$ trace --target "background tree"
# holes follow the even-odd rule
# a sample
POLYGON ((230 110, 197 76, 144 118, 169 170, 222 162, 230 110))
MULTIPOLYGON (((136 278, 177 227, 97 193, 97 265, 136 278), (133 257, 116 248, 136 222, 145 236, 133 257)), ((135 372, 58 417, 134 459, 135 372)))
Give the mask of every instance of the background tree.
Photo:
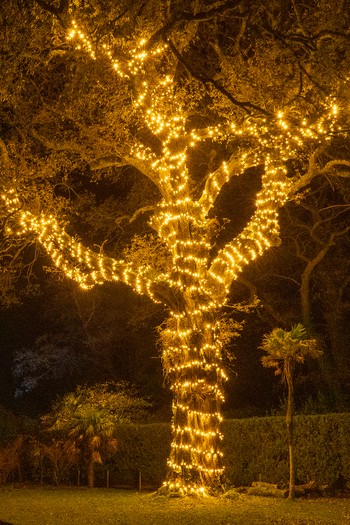
POLYGON ((340 102, 346 93, 349 58, 346 5, 320 2, 312 7, 279 1, 264 7, 258 2, 185 3, 153 2, 120 3, 106 11, 93 1, 83 13, 78 2, 50 4, 39 1, 46 13, 37 7, 27 10, 11 3, 1 10, 10 28, 4 38, 6 79, 19 78, 19 87, 13 96, 11 81, 4 85, 6 133, 1 147, 4 177, 3 210, 3 259, 9 292, 14 278, 32 280, 38 242, 68 278, 73 278, 84 288, 107 281, 121 281, 165 306, 170 318, 161 334, 163 366, 174 394, 173 439, 167 484, 168 488, 196 492, 219 485, 222 471, 220 413, 225 375, 222 364, 222 350, 227 340, 227 331, 222 329, 221 311, 240 272, 273 245, 279 245, 278 210, 316 177, 333 176, 348 177, 349 158, 346 148, 339 148, 339 142, 345 143, 347 113, 339 115, 334 95, 340 102), (116 254, 121 253, 117 231, 123 226, 123 241, 129 242, 141 217, 147 217, 158 250, 166 255, 158 265, 150 255, 137 264, 134 258, 117 259, 116 254), (252 173, 256 195, 245 209, 238 205, 231 228, 217 212, 216 203, 234 177, 241 179, 252 173), (135 192, 129 187, 128 196, 134 196, 134 211, 120 207, 120 196, 108 198, 122 175, 130 175, 134 182, 144 180, 135 192), (52 14, 67 28, 76 49, 68 45, 52 14), (89 37, 70 19, 72 14, 86 24, 89 37), (86 241, 84 245, 70 234, 75 230, 86 241), (70 224, 65 230, 59 219, 63 215, 70 224), (92 199, 93 181, 100 183, 92 199), (30 49, 38 60, 27 58, 30 49))
POLYGON ((110 383, 104 383, 91 386, 79 386, 75 392, 69 393, 55 403, 51 412, 42 418, 44 427, 48 432, 57 434, 64 438, 68 443, 74 443, 74 447, 68 447, 75 453, 77 447, 81 452, 83 461, 87 466, 87 480, 89 488, 94 487, 94 468, 96 463, 102 463, 107 456, 117 448, 118 444, 116 427, 118 423, 130 423, 144 420, 150 407, 150 403, 136 395, 135 390, 125 383, 114 384, 110 383))
POLYGON ((164 404, 170 400, 164 394, 161 364, 156 346, 157 332, 149 327, 162 322, 164 315, 160 308, 144 298, 136 298, 126 286, 119 285, 117 294, 114 286, 108 284, 102 287, 97 287, 87 294, 75 287, 68 281, 58 282, 51 279, 46 283, 42 283, 42 296, 37 299, 35 307, 36 319, 32 320, 33 335, 26 334, 26 346, 21 345, 15 350, 12 369, 17 401, 21 408, 34 416, 47 412, 54 399, 73 389, 78 384, 110 380, 115 382, 126 380, 138 386, 141 395, 151 396, 158 411, 165 411, 164 404))
POLYGON ((316 396, 318 392, 329 401, 329 409, 338 410, 343 406, 349 389, 347 358, 348 340, 348 332, 347 328, 349 312, 348 304, 349 284, 348 259, 347 254, 349 246, 348 224, 349 204, 349 185, 346 179, 333 179, 331 187, 326 179, 315 178, 301 197, 289 203, 281 210, 280 218, 282 243, 280 249, 271 251, 259 264, 253 265, 244 272, 244 283, 249 286, 250 292, 256 294, 261 301, 262 307, 259 311, 262 321, 272 327, 277 324, 284 327, 295 323, 301 318, 304 326, 308 326, 311 331, 320 335, 325 342, 324 353, 316 365, 308 368, 302 373, 308 376, 301 379, 299 401, 304 401, 308 395, 316 396))
POLYGON ((282 375, 282 380, 287 382, 288 391, 286 417, 286 423, 288 436, 290 477, 289 482, 289 498, 294 498, 295 488, 294 438, 293 420, 294 412, 294 393, 293 374, 295 366, 299 363, 303 363, 307 357, 318 358, 321 354, 319 347, 319 342, 313 338, 309 338, 305 329, 301 324, 297 324, 288 332, 279 328, 274 329, 271 333, 265 335, 260 348, 268 353, 261 360, 264 367, 276 369, 275 374, 282 375))

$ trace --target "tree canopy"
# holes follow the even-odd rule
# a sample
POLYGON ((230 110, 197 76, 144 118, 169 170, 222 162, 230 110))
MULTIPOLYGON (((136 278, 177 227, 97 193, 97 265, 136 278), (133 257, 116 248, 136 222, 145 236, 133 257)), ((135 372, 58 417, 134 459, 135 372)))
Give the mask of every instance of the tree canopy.
MULTIPOLYGON (((139 54, 157 51, 159 44, 168 46, 160 67, 147 59, 147 81, 156 86, 165 70, 174 75, 178 100, 186 99, 189 125, 202 129, 233 122, 243 129, 263 125, 264 119, 277 124, 277 131, 269 126, 268 134, 281 132, 278 125, 289 125, 292 133, 304 119, 314 122, 324 111, 327 97, 335 95, 341 111, 346 100, 349 59, 347 24, 349 13, 346 3, 318 2, 314 4, 278 1, 263 5, 254 2, 182 3, 156 2, 121 2, 117 6, 90 2, 86 4, 62 2, 55 4, 40 2, 33 5, 4 1, 1 9, 2 25, 7 28, 2 37, 3 58, 2 107, 2 156, 4 189, 12 187, 15 178, 18 193, 27 202, 31 202, 32 211, 58 214, 68 219, 82 237, 89 230, 88 243, 92 246, 97 243, 110 253, 120 252, 120 241, 128 242, 129 219, 137 219, 139 229, 142 216, 147 217, 159 198, 159 190, 150 171, 132 149, 141 141, 157 155, 160 143, 147 129, 133 103, 140 92, 139 77, 122 78, 113 72, 113 67, 128 68, 131 62, 145 59, 133 57, 133 50, 141 39, 146 40, 139 54), (77 54, 65 39, 68 25, 75 14, 85 27, 95 54, 108 45, 113 61, 112 68, 106 56, 92 62, 83 49, 77 54), (128 181, 120 177, 126 168, 128 181)), ((10 300, 14 281, 20 274, 23 287, 37 284, 31 270, 37 254, 34 239, 11 236, 8 228, 2 251, 2 292, 5 302, 10 300)), ((235 135, 217 144, 204 137, 191 152, 190 164, 194 185, 191 191, 202 191, 204 182, 211 170, 215 172, 223 159, 231 156, 244 148, 247 154, 257 146, 245 134, 244 141, 235 135), (199 168, 198 156, 206 167, 199 168)), ((348 158, 340 137, 330 143, 324 140, 314 151, 306 148, 289 170, 290 174, 305 173, 298 183, 299 188, 319 172, 325 174, 348 169, 348 158)))

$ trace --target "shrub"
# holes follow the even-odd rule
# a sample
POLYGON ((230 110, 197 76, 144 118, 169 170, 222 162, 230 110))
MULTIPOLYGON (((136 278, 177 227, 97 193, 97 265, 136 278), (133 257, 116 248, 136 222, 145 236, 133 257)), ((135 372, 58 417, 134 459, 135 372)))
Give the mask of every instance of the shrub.
MULTIPOLYGON (((134 388, 125 382, 116 383, 107 382, 90 386, 78 386, 75 392, 68 393, 54 404, 52 412, 42 417, 43 424, 48 433, 59 436, 62 441, 67 441, 67 450, 75 451, 80 451, 83 464, 87 470, 87 481, 90 488, 94 486, 96 465, 103 463, 116 449, 118 444, 115 435, 115 429, 118 424, 142 421, 147 415, 147 410, 151 406, 149 402, 137 396, 134 388)), ((55 446, 50 452, 52 461, 57 461, 57 452, 55 446)), ((57 464, 53 469, 57 473, 57 464)))
POLYGON ((14 441, 0 448, 0 484, 8 482, 10 476, 12 476, 12 481, 16 475, 18 479, 16 480, 21 481, 22 477, 21 470, 20 457, 23 451, 23 438, 19 435, 14 441))
POLYGON ((11 412, 0 405, 0 446, 3 444, 8 442, 15 438, 17 434, 17 427, 16 420, 15 416, 11 414, 11 412))

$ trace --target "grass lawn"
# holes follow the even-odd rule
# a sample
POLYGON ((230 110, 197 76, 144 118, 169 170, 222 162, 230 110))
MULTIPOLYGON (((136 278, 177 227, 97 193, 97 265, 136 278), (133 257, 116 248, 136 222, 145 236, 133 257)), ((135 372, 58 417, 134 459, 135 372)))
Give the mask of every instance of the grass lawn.
POLYGON ((109 489, 91 489, 73 488, 69 489, 33 488, 2 488, 0 492, 0 524, 7 523, 18 525, 156 525, 164 524, 169 525, 303 525, 350 525, 350 499, 299 499, 293 502, 287 500, 241 495, 232 500, 221 498, 169 498, 148 493, 139 493, 109 489))

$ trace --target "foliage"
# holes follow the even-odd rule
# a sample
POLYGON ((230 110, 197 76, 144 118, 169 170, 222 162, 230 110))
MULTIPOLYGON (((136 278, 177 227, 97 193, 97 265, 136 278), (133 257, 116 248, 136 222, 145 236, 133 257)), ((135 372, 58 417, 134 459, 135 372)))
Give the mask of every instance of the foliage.
MULTIPOLYGON (((110 473, 110 486, 125 486, 134 488, 138 488, 139 480, 139 472, 141 475, 141 481, 144 487, 159 488, 166 475, 166 459, 169 454, 171 431, 168 423, 156 423, 158 424, 126 425, 118 425, 117 432, 119 443, 118 449, 112 454, 108 461, 108 466, 110 473)), ((100 482, 100 486, 104 486, 106 480, 103 478, 100 482)))
MULTIPOLYGON (((289 473, 287 438, 284 428, 284 421, 282 417, 258 418, 243 420, 226 421, 225 443, 227 475, 234 485, 249 485, 253 481, 261 479, 268 482, 279 483, 283 486, 287 485, 289 473)), ((295 416, 296 479, 300 483, 305 483, 312 480, 320 484, 326 484, 331 487, 337 485, 342 479, 349 480, 349 432, 350 418, 349 414, 326 414, 309 416, 295 416)))
POLYGON ((22 436, 18 436, 13 442, 9 443, 5 446, 0 448, 0 484, 4 484, 8 481, 11 474, 14 480, 14 475, 17 475, 17 480, 22 482, 21 471, 21 464, 20 457, 23 452, 23 440, 22 436))
POLYGON ((317 339, 309 337, 305 328, 300 324, 298 324, 289 331, 284 330, 276 327, 271 333, 265 335, 260 348, 267 352, 268 355, 264 355, 261 360, 264 367, 276 369, 275 374, 284 376, 285 372, 285 364, 287 360, 296 363, 304 363, 306 357, 314 358, 318 358, 322 353, 319 348, 320 344, 317 339))
MULTIPOLYGON (((288 479, 288 462, 287 441, 283 417, 261 417, 257 418, 226 420, 224 426, 225 480, 235 486, 248 486, 254 481, 261 480, 286 486, 288 479)), ((303 416, 295 416, 296 455, 297 459, 296 477, 298 483, 314 482, 331 487, 340 487, 350 480, 350 442, 350 413, 303 416)), ((110 486, 126 486, 137 489, 139 470, 145 487, 158 488, 163 480, 169 448, 170 425, 162 423, 136 425, 117 425, 118 448, 109 457, 106 464, 110 473, 110 486)), ((25 445, 27 460, 26 465, 22 464, 22 470, 27 480, 40 481, 40 454, 44 454, 43 475, 44 481, 55 483, 54 464, 41 446, 34 447, 32 443, 27 441, 25 445)), ((76 470, 70 470, 74 456, 65 457, 67 442, 63 439, 60 452, 59 442, 54 440, 52 452, 57 459, 57 474, 60 481, 77 484, 76 470)), ((99 486, 105 486, 105 470, 100 472, 97 468, 96 479, 99 486)))
POLYGON ((341 413, 347 411, 350 403, 349 395, 346 393, 342 393, 340 389, 335 389, 330 391, 319 391, 313 396, 308 397, 297 409, 297 413, 301 415, 320 414, 334 413, 338 412, 341 413))
POLYGON ((154 234, 142 235, 144 236, 136 235, 132 238, 132 243, 125 248, 123 253, 127 260, 139 266, 143 264, 149 266, 149 271, 160 272, 167 272, 171 265, 171 260, 169 256, 169 253, 164 243, 154 234))
POLYGON ((21 397, 26 393, 36 389, 39 384, 51 381, 57 382, 72 375, 77 368, 81 365, 81 358, 79 363, 78 357, 73 354, 66 340, 58 335, 50 334, 44 334, 36 339, 35 343, 32 348, 23 348, 15 352, 14 359, 13 372, 14 378, 17 384, 16 397, 21 397))
POLYGON ((69 281, 59 281, 50 279, 45 284, 43 297, 36 302, 35 306, 27 305, 26 310, 16 315, 34 315, 31 325, 31 337, 28 337, 28 329, 22 325, 23 339, 26 345, 20 344, 14 352, 14 359, 12 370, 16 394, 21 405, 33 406, 32 413, 36 415, 47 412, 55 398, 73 389, 79 384, 109 380, 118 381, 125 379, 140 386, 140 395, 153 397, 160 405, 165 403, 161 390, 162 380, 161 367, 155 344, 156 336, 149 329, 150 323, 156 324, 164 315, 159 305, 154 305, 146 298, 138 298, 125 286, 119 285, 116 293, 115 286, 108 284, 96 288, 89 293, 82 292, 69 281))
POLYGON ((64 483, 68 483, 72 481, 72 470, 75 466, 75 474, 79 463, 79 457, 80 451, 72 440, 57 439, 53 438, 49 443, 46 443, 36 437, 33 437, 27 441, 25 448, 26 456, 26 462, 27 468, 31 470, 31 474, 30 479, 35 482, 46 483, 57 485, 64 483))
POLYGON ((128 423, 141 420, 146 416, 150 403, 136 396, 135 390, 126 383, 115 384, 111 383, 104 383, 91 386, 79 386, 75 392, 67 394, 54 405, 52 412, 42 418, 44 427, 47 431, 63 437, 67 443, 67 447, 75 454, 76 448, 81 451, 83 462, 88 465, 88 483, 91 488, 94 483, 94 464, 102 462, 119 445, 116 436, 116 424, 121 423, 128 423))
POLYGON ((107 382, 91 386, 78 386, 75 392, 64 395, 62 399, 55 403, 51 413, 43 417, 44 426, 51 431, 64 431, 69 430, 70 425, 74 425, 75 421, 82 421, 82 428, 89 428, 89 413, 93 414, 94 409, 100 413, 101 420, 105 420, 111 428, 118 423, 128 423, 135 421, 142 420, 146 416, 150 403, 145 400, 136 397, 136 392, 134 388, 125 383, 121 382, 116 384, 107 382))
POLYGON ((0 404, 0 444, 5 443, 9 441, 16 436, 17 432, 17 428, 16 419, 14 415, 7 409, 0 404))

